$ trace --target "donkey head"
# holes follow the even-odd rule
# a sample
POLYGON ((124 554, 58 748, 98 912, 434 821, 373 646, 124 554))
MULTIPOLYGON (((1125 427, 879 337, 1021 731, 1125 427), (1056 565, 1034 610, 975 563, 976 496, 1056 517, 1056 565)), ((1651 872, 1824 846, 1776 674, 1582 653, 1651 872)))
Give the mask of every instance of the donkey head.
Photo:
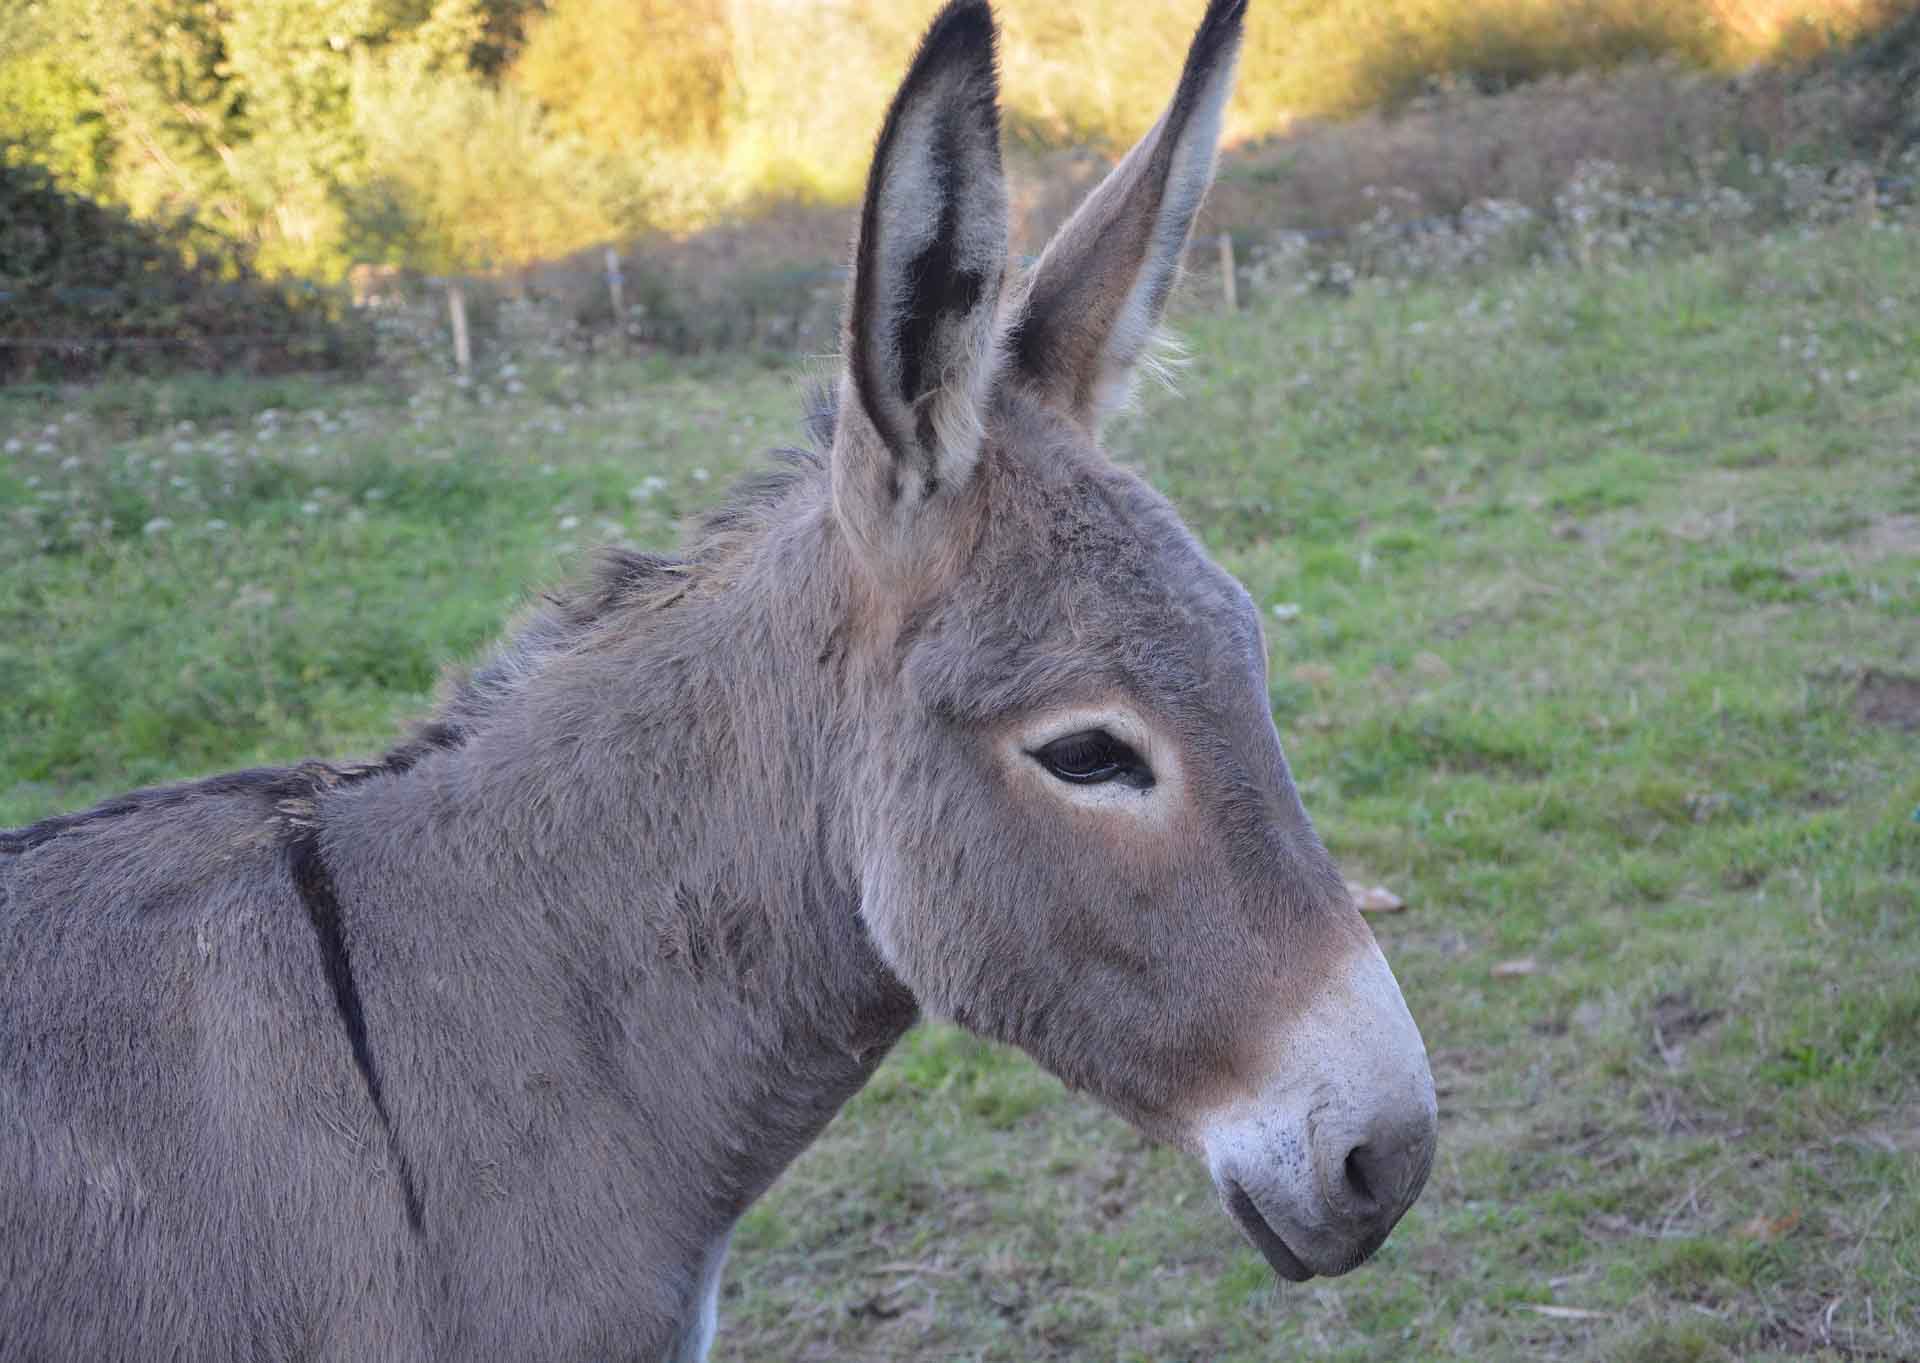
POLYGON ((1088 1089, 1142 1128, 1204 1155, 1227 1209, 1282 1276, 1347 1272, 1372 1252, 1422 1188, 1435 1147, 1435 1096, 1422 1043, 1393 977, 1298 801, 1269 710, 1260 619, 1245 590, 1210 561, 1165 501, 1099 451, 1098 429, 1145 358, 1208 185, 1246 0, 1212 0, 1168 112, 1068 222, 1025 279, 1009 278, 992 19, 984 0, 953 0, 930 28, 882 129, 861 215, 832 466, 832 520, 851 568, 863 701, 849 800, 862 915, 882 956, 928 1010, 1023 1048, 1071 1085, 1088 1089))

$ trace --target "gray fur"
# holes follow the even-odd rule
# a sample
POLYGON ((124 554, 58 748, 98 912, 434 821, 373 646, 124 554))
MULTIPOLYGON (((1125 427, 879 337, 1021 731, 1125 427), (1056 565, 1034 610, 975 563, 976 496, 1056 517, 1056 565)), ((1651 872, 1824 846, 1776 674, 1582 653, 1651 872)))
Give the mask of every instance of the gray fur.
POLYGON ((1206 557, 1163 499, 1103 457, 1074 412, 1008 381, 980 400, 978 460, 934 485, 885 543, 848 525, 880 484, 834 485, 843 461, 925 458, 888 446, 870 412, 821 410, 811 423, 822 444, 737 491, 674 559, 612 552, 583 586, 544 605, 384 760, 251 772, 143 793, 0 836, 0 1360, 662 1359, 697 1355, 729 1228, 852 1095, 924 1009, 1020 1047, 1147 1129, 1176 1139, 1194 1108, 1248 1084, 1250 1033, 1313 996, 1322 973, 1367 937, 1296 798, 1268 711, 1258 619, 1244 591, 1206 557), (1122 696, 1178 748, 1187 778, 1180 836, 1161 857, 1099 839, 996 768, 992 738, 1036 712, 1122 696))

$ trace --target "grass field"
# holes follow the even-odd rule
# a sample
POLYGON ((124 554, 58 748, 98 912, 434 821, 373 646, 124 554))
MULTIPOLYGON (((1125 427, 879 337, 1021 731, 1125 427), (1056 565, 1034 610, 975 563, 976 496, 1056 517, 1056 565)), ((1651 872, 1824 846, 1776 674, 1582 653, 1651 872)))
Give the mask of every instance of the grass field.
MULTIPOLYGON (((1183 324, 1195 352, 1180 398, 1154 394, 1109 442, 1169 494, 1270 615, 1274 707, 1308 806, 1349 874, 1403 894, 1408 909, 1375 924, 1429 1045, 1441 1098, 1441 1150, 1430 1187, 1374 1264, 1347 1279, 1280 1287, 1215 1206, 1206 1178, 1013 1055, 937 1025, 920 1029, 737 1233, 715 1359, 1916 1359, 1920 1328, 1920 233, 1860 226, 1753 242, 1712 255, 1582 272, 1526 272, 1298 300, 1183 324)), ((143 782, 263 761, 377 750, 422 706, 442 663, 472 654, 524 597, 607 537, 658 545, 764 447, 799 438, 795 376, 736 363, 673 370, 639 362, 490 375, 478 388, 182 383, 0 398, 0 824, 17 823, 143 782)))

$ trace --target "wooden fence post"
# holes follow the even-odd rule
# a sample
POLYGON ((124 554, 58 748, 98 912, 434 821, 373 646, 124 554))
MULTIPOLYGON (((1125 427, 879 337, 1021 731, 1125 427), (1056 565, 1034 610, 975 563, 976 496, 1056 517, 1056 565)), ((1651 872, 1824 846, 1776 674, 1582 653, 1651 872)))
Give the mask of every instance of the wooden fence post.
POLYGON ((624 336, 624 319, 625 313, 623 287, 623 277, 619 255, 613 246, 608 246, 605 251, 605 267, 616 332, 624 336))
POLYGON ((1237 279, 1234 250, 1231 235, 1223 231, 1218 238, 1218 249, 1224 306, 1228 312, 1237 311, 1237 279))
POLYGON ((455 363, 461 376, 466 377, 471 371, 471 352, 466 305, 463 288, 458 280, 448 282, 448 304, 451 324, 455 363))

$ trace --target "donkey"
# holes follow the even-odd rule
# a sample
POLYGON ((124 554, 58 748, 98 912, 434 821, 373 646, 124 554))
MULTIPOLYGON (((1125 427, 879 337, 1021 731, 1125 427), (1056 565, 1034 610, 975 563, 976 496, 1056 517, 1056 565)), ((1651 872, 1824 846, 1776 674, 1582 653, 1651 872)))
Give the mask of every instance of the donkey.
POLYGON ((383 760, 248 771, 139 792, 0 836, 0 1359, 702 1359, 731 1227, 926 1012, 1016 1046, 1143 1129, 1204 1159, 1227 1212, 1284 1279, 1345 1273, 1370 1255, 1421 1190, 1435 1149, 1436 1102, 1422 1042, 1388 967, 1300 806, 1270 713, 1258 613, 1155 492, 1101 454, 1096 435, 1146 355, 1208 183, 1245 0, 1212 0, 1166 115, 1068 222, 1025 278, 1009 275, 993 21, 984 0, 953 0, 933 22, 884 120, 859 221, 841 377, 811 424, 815 447, 739 488, 673 558, 612 551, 585 583, 537 610, 383 760))

